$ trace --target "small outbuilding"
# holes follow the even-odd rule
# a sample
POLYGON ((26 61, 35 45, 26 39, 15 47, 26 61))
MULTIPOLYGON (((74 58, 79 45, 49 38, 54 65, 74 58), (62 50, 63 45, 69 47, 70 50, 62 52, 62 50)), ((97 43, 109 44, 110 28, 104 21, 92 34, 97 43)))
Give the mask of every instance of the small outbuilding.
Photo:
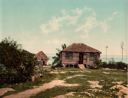
POLYGON ((100 51, 85 44, 81 43, 74 43, 70 45, 66 48, 64 49, 60 52, 60 57, 61 63, 63 66, 72 65, 77 65, 82 64, 86 66, 91 66, 95 65, 95 62, 100 59, 100 55, 101 53, 100 51))
POLYGON ((47 65, 48 59, 47 55, 42 51, 38 52, 36 55, 35 53, 35 58, 37 62, 38 65, 42 65, 43 66, 47 65))

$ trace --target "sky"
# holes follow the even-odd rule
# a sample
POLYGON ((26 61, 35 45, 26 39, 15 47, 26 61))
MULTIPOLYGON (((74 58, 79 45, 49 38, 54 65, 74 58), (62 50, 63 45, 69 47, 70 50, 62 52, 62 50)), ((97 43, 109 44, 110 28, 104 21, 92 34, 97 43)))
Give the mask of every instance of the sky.
POLYGON ((128 33, 127 28, 128 19, 127 15, 128 9, 127 4, 128 6, 128 1, 126 0, 0 0, 0 41, 6 37, 10 37, 15 40, 20 44, 22 44, 22 48, 23 48, 31 52, 36 53, 40 51, 44 51, 48 56, 56 53, 56 48, 61 48, 61 45, 65 43, 67 44, 67 46, 73 43, 83 43, 95 48, 101 51, 103 56, 104 54, 105 56, 105 47, 108 46, 108 55, 121 55, 121 43, 124 42, 124 56, 125 54, 126 56, 128 44, 127 46, 128 33))

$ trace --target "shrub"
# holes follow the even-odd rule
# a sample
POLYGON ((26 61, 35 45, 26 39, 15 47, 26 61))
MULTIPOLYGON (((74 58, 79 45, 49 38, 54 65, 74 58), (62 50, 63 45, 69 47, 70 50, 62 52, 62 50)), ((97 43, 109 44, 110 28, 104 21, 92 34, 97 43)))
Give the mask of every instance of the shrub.
POLYGON ((126 63, 122 62, 116 62, 116 65, 117 69, 122 69, 126 70, 128 65, 126 63))
POLYGON ((25 50, 22 50, 20 45, 15 41, 14 40, 10 40, 10 38, 6 38, 0 42, 0 83, 14 83, 23 82, 30 79, 30 78, 34 71, 33 68, 34 70, 35 62, 33 56, 34 56, 33 54, 25 50))
POLYGON ((98 62, 97 64, 98 68, 104 68, 117 69, 127 70, 127 66, 128 66, 126 63, 122 62, 114 62, 110 61, 109 63, 103 62, 98 62))

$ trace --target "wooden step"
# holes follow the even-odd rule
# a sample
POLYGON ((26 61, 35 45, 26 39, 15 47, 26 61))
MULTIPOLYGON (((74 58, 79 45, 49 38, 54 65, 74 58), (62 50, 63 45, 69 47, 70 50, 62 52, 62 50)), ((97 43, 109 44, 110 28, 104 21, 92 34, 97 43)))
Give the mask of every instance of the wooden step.
POLYGON ((84 64, 78 64, 78 67, 81 69, 85 69, 85 68, 84 64))

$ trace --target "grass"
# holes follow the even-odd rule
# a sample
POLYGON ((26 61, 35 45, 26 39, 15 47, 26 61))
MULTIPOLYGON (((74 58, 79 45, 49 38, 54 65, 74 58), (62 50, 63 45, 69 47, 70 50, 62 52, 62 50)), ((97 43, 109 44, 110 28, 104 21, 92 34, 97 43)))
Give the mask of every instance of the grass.
POLYGON ((44 73, 44 76, 42 78, 38 79, 35 81, 34 82, 28 81, 23 83, 13 84, 12 85, 6 85, 4 84, 4 86, 3 87, 10 87, 10 88, 13 88, 15 91, 9 91, 9 92, 7 92, 6 94, 3 95, 3 96, 0 96, 0 97, 3 97, 11 94, 17 93, 29 89, 33 88, 34 86, 39 86, 45 83, 52 81, 55 78, 55 75, 52 74, 49 74, 49 72, 44 73), (48 77, 46 77, 47 75, 48 77), (50 78, 49 78, 50 77, 50 78))
POLYGON ((50 98, 54 97, 58 95, 62 95, 69 92, 73 91, 77 91, 77 88, 71 87, 54 87, 54 88, 47 90, 42 93, 42 92, 36 95, 37 96, 33 96, 30 98, 50 98))
MULTIPOLYGON (((87 69, 83 71, 80 71, 80 69, 72 68, 68 68, 63 69, 59 69, 60 72, 63 71, 67 73, 58 73, 56 76, 57 79, 61 79, 61 80, 66 78, 67 77, 80 74, 81 75, 83 76, 74 77, 69 79, 66 79, 67 84, 68 83, 72 83, 70 84, 77 83, 81 85, 78 87, 55 87, 49 90, 47 90, 38 94, 34 96, 31 97, 34 98, 49 98, 54 97, 58 95, 62 95, 67 93, 70 92, 77 92, 75 93, 75 98, 91 98, 86 94, 81 92, 88 92, 94 95, 95 97, 96 98, 111 98, 115 97, 116 90, 110 90, 110 88, 115 84, 112 84, 112 82, 117 81, 123 81, 123 85, 127 86, 127 77, 126 79, 127 75, 126 72, 121 71, 123 70, 109 70, 97 69, 93 70, 91 69, 87 69), (90 84, 87 82, 90 80, 99 81, 99 84, 103 86, 103 87, 100 92, 91 91, 90 84), (102 72, 109 72, 109 74, 105 74, 102 72), (73 71, 75 72, 72 72, 73 71)), ((74 97, 70 97, 70 98, 74 98, 74 97)))
MULTIPOLYGON (((81 85, 77 87, 55 87, 51 89, 49 89, 36 95, 33 95, 32 98, 51 98, 56 96, 65 94, 70 92, 74 92, 75 96, 69 98, 90 98, 91 97, 83 92, 87 92, 92 94, 96 97, 94 98, 115 98, 115 93, 118 91, 114 90, 110 90, 110 89, 114 84, 111 82, 118 81, 123 81, 123 85, 126 86, 127 84, 127 73, 121 70, 112 70, 94 69, 86 69, 82 71, 80 69, 76 68, 61 68, 63 69, 59 68, 61 69, 51 70, 59 73, 57 74, 50 74, 49 72, 45 72, 43 77, 40 79, 34 82, 28 82, 10 86, 17 91, 11 92, 9 92, 4 95, 10 95, 10 94, 26 90, 26 89, 33 88, 33 86, 37 86, 42 85, 45 83, 49 82, 55 79, 65 80, 68 83, 72 83, 70 84, 76 83, 81 85), (88 82, 88 81, 92 81, 90 80, 95 81, 99 81, 99 85, 100 85, 104 86, 99 90, 101 90, 100 92, 96 91, 93 91, 88 82), (82 76, 77 76, 72 78, 66 79, 66 78, 70 76, 74 76, 75 75, 80 75, 82 76), (105 74, 102 72, 107 72, 110 74, 105 74), (61 72, 65 72, 66 73, 61 73, 61 72)), ((66 97, 68 98, 70 97, 66 97)), ((92 96, 91 98, 93 98, 92 96)))

